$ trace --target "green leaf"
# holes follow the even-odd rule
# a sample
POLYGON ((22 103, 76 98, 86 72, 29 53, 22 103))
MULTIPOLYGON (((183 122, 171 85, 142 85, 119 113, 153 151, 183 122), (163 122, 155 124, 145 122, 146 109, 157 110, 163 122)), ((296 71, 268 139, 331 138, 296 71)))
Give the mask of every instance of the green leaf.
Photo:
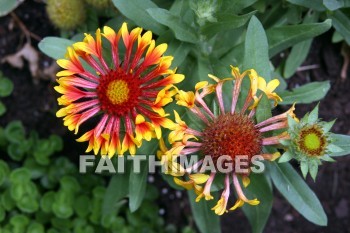
MULTIPOLYGON (((287 58, 286 61, 284 68, 284 77, 287 78, 291 77, 295 72, 299 66, 303 63, 307 56, 311 47, 312 42, 312 38, 299 43, 293 46, 290 53, 287 58)), ((316 22, 318 18, 318 14, 314 12, 308 12, 303 21, 303 23, 311 23, 316 22)))
POLYGON ((86 218, 90 211, 89 205, 85 204, 87 203, 91 202, 90 201, 89 197, 85 195, 82 195, 78 197, 74 203, 73 207, 75 211, 75 212, 78 216, 82 218, 86 218))
POLYGON ((14 208, 16 203, 15 202, 11 196, 11 194, 10 189, 8 189, 2 193, 1 198, 1 204, 4 208, 6 211, 10 211, 14 208))
POLYGON ((343 151, 334 153, 331 153, 330 156, 335 157, 341 156, 348 155, 350 154, 350 136, 348 135, 336 134, 332 134, 331 139, 332 137, 333 142, 331 143, 337 146, 344 150, 343 151))
POLYGON ((38 45, 39 49, 45 54, 50 57, 56 60, 56 59, 60 59, 64 58, 67 51, 67 47, 68 47, 75 43, 74 41, 62 38, 56 37, 45 37, 38 45))
POLYGON ((31 175, 30 170, 29 170, 26 168, 20 167, 22 168, 18 168, 11 171, 10 178, 11 182, 18 184, 26 183, 30 181, 31 177, 31 175))
POLYGON ((36 198, 29 195, 25 195, 27 196, 23 196, 20 200, 16 202, 17 206, 22 212, 29 213, 33 213, 37 212, 39 208, 39 204, 37 199, 36 198))
POLYGON ((55 200, 53 204, 52 205, 52 210, 55 216, 62 219, 67 219, 71 217, 74 213, 73 206, 73 194, 69 193, 69 191, 63 191, 61 190, 55 194, 55 200))
POLYGON ((51 191, 47 192, 42 196, 42 197, 40 201, 40 206, 43 212, 47 213, 51 213, 52 211, 52 205, 54 202, 55 196, 55 192, 51 191))
POLYGON ((258 104, 256 111, 256 117, 257 123, 261 122, 271 117, 272 115, 271 111, 271 107, 270 102, 265 94, 263 92, 262 97, 258 104))
POLYGON ((141 169, 139 173, 134 172, 130 172, 129 183, 129 207, 131 212, 133 212, 137 210, 140 206, 143 200, 145 195, 147 182, 148 172, 148 165, 147 161, 142 161, 140 167, 141 169))
POLYGON ((263 231, 271 212, 273 200, 272 188, 266 176, 262 174, 252 174, 248 177, 252 180, 250 184, 244 191, 249 197, 256 197, 260 201, 259 205, 254 206, 246 204, 242 208, 249 221, 252 228, 252 233, 259 233, 263 232, 263 231))
POLYGON ((132 20, 138 25, 159 35, 165 32, 165 27, 160 24, 156 21, 147 13, 147 9, 152 8, 157 8, 156 4, 149 0, 131 0, 127 1, 123 0, 113 0, 112 2, 123 15, 132 20))
POLYGON ((317 11, 322 11, 326 10, 322 3, 322 0, 286 0, 289 2, 296 5, 302 6, 308 8, 310 8, 317 11))
POLYGON ((63 148, 63 142, 62 138, 57 135, 50 135, 50 137, 49 137, 51 149, 54 151, 61 151, 63 148))
POLYGON ((271 178, 275 186, 279 191, 298 212, 305 217, 309 221, 318 225, 325 226, 327 225, 327 217, 320 202, 315 194, 308 186, 289 163, 278 164, 274 162, 274 163, 268 165, 271 178))
MULTIPOLYGON (((129 207, 131 212, 133 212, 137 210, 140 206, 144 198, 146 191, 147 180, 148 174, 148 161, 141 161, 140 166, 140 172, 135 172, 134 168, 133 166, 131 172, 130 170, 129 185, 129 207)), ((158 147, 158 140, 153 140, 149 142, 144 142, 142 146, 138 150, 138 154, 141 155, 154 155, 158 147)))
POLYGON ((13 83, 10 79, 6 78, 1 78, 0 76, 0 97, 6 97, 10 95, 12 93, 13 89, 14 88, 13 83))
POLYGON ((311 39, 299 43, 294 46, 293 47, 286 61, 284 69, 284 74, 283 74, 285 78, 290 78, 296 71, 299 66, 303 63, 307 56, 311 47, 312 41, 311 39))
POLYGON ((5 105, 4 105, 2 101, 0 101, 0 116, 4 115, 5 114, 7 110, 5 105))
POLYGON ((201 33, 204 35, 208 36, 209 38, 215 35, 220 32, 226 32, 226 31, 240 27, 246 24, 249 19, 257 12, 253 11, 243 15, 237 15, 229 13, 221 13, 216 17, 216 21, 214 22, 210 22, 206 23, 202 28, 201 26, 201 33))
POLYGON ((309 162, 309 172, 313 180, 315 181, 317 176, 318 170, 318 166, 317 161, 313 160, 309 162))
POLYGON ((280 104, 284 105, 296 103, 302 103, 306 104, 323 99, 329 90, 330 89, 330 85, 329 81, 325 81, 321 82, 315 82, 309 83, 300 87, 295 88, 291 91, 285 91, 278 93, 279 95, 283 100, 280 104))
POLYGON ((15 9, 21 2, 22 1, 14 0, 0 0, 0 17, 7 15, 9 13, 15 9))
POLYGON ((24 158, 25 154, 25 152, 21 146, 20 144, 20 146, 16 144, 9 144, 7 148, 7 152, 10 158, 15 161, 20 161, 24 158))
POLYGON ((76 194, 81 188, 76 178, 75 177, 66 175, 67 176, 62 177, 60 181, 60 186, 61 190, 68 192, 72 194, 76 194))
POLYGON ((0 186, 5 182, 10 173, 10 169, 8 165, 5 161, 1 160, 0 161, 0 186))
POLYGON ((177 67, 181 65, 189 53, 191 49, 191 48, 190 44, 173 39, 172 41, 168 43, 168 48, 166 52, 165 51, 165 55, 174 57, 174 59, 172 62, 172 67, 177 67))
POLYGON ((170 28, 174 33, 176 38, 181 41, 192 43, 196 43, 198 40, 197 36, 194 32, 195 30, 189 25, 183 22, 179 16, 174 15, 170 12, 164 9, 157 8, 153 8, 151 9, 147 9, 147 11, 152 18, 161 24, 166 26, 170 28))
POLYGON ((328 17, 333 20, 332 21, 333 25, 337 32, 341 34, 344 38, 346 40, 347 44, 350 44, 350 26, 349 28, 350 22, 350 17, 340 10, 338 10, 334 12, 328 14, 328 17))
POLYGON ((317 104, 315 108, 309 113, 308 118, 308 124, 312 124, 316 123, 316 122, 318 119, 319 105, 317 104))
POLYGON ((305 179, 309 171, 309 169, 308 162, 306 161, 301 161, 300 163, 300 167, 302 174, 304 178, 305 179))
POLYGON ((220 224, 220 220, 218 216, 211 209, 214 204, 211 200, 211 202, 203 200, 199 202, 195 202, 196 196, 196 194, 192 191, 194 190, 191 190, 187 192, 188 194, 193 216, 195 221, 198 228, 201 233, 220 233, 221 231, 220 224))
POLYGON ((21 214, 17 214, 17 215, 12 216, 10 220, 10 224, 16 228, 19 229, 16 227, 21 227, 25 228, 29 223, 30 221, 27 216, 21 214))
POLYGON ((265 32, 263 27, 259 20, 253 15, 248 25, 244 47, 243 70, 251 69, 255 69, 259 75, 263 77, 268 81, 271 79, 270 65, 269 61, 268 48, 268 44, 265 32))
POLYGON ((332 38, 332 43, 338 43, 344 40, 344 38, 339 32, 335 31, 334 32, 332 38))
POLYGON ((336 10, 343 7, 344 5, 344 0, 323 0, 323 3, 326 8, 332 11, 336 10))
POLYGON ((124 173, 119 173, 112 176, 109 182, 105 195, 103 199, 102 210, 103 215, 107 215, 116 212, 118 206, 118 202, 129 194, 129 171, 125 171, 124 173))
POLYGON ((281 163, 287 162, 291 160, 293 158, 292 154, 288 151, 286 151, 286 153, 285 151, 279 159, 278 162, 281 163))
POLYGON ((223 0, 222 7, 223 5, 222 9, 224 12, 228 12, 241 13, 241 11, 245 8, 254 4, 258 0, 243 0, 245 1, 239 0, 223 0))
POLYGON ((45 233, 45 230, 43 225, 39 223, 35 222, 31 222, 29 226, 28 225, 27 233, 45 233))
POLYGON ((269 47, 269 53, 270 57, 272 57, 285 49, 298 43, 299 42, 312 38, 321 34, 327 31, 332 27, 332 20, 328 19, 321 23, 315 23, 295 25, 281 26, 272 28, 266 31, 269 47))

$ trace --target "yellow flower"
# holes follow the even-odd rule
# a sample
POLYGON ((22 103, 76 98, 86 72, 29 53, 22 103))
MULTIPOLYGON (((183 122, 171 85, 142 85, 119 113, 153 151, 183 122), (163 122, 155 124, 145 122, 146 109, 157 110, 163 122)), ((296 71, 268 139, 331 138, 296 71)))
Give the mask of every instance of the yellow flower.
POLYGON ((219 215, 223 215, 223 214, 228 211, 226 210, 227 204, 227 199, 223 197, 221 197, 217 203, 212 209, 213 211, 214 209, 215 214, 219 215))
POLYGON ((191 91, 187 92, 180 90, 179 90, 177 95, 176 96, 177 103, 175 104, 179 105, 184 106, 188 108, 194 108, 195 96, 194 92, 191 91))
POLYGON ((273 91, 278 87, 280 83, 278 79, 274 79, 266 83, 265 79, 261 77, 259 77, 258 80, 258 88, 266 94, 269 99, 273 99, 275 101, 275 105, 277 105, 277 103, 282 101, 281 97, 280 97, 274 92, 273 91))
POLYGON ((200 185, 196 184, 193 180, 185 181, 182 180, 178 178, 174 177, 174 182, 178 185, 188 190, 190 190, 194 189, 194 190, 197 195, 201 193, 203 189, 200 185))
POLYGON ((168 137, 169 138, 169 142, 172 143, 175 141, 182 139, 184 135, 187 128, 188 128, 185 122, 181 120, 181 119, 178 113, 174 110, 174 112, 176 124, 175 124, 171 127, 172 133, 171 131, 168 137))

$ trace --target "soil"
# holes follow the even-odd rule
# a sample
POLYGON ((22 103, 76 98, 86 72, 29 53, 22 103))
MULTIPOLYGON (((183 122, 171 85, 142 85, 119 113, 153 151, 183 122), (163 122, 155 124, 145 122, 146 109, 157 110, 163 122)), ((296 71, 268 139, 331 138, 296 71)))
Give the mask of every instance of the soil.
MULTIPOLYGON (((277 232, 292 233, 315 233, 350 232, 350 156, 338 158, 336 163, 328 163, 321 166, 316 183, 307 178, 307 182, 319 198, 328 216, 328 227, 322 227, 316 226, 306 220, 286 202, 276 190, 272 212, 264 232, 273 233, 277 232)), ((56 118, 55 113, 57 109, 56 94, 53 88, 55 83, 43 80, 36 84, 31 76, 27 66, 20 70, 5 64, 0 64, 0 69, 4 75, 13 81, 15 87, 12 95, 2 99, 8 109, 7 113, 0 118, 0 126, 4 126, 11 120, 21 120, 28 131, 35 130, 43 137, 54 133, 60 135, 64 138, 65 146, 64 154, 76 160, 78 154, 83 154, 85 146, 75 143, 75 136, 64 127, 61 120, 56 118)), ((350 134, 350 97, 349 93, 350 85, 349 70, 347 79, 341 80, 340 75, 343 59, 340 53, 341 44, 331 44, 331 31, 314 40, 309 56, 303 65, 318 65, 320 68, 298 72, 288 81, 288 87, 292 88, 313 81, 331 80, 331 89, 320 105, 320 116, 327 121, 337 119, 332 131, 336 133, 350 134)), ((156 177, 154 182, 156 182, 161 194, 159 202, 167 222, 178 225, 191 221, 189 204, 185 193, 173 190, 167 184, 156 177)), ((38 1, 27 0, 19 7, 14 12, 23 22, 29 31, 41 37, 57 35, 58 31, 51 25, 46 15, 44 4, 38 1)), ((20 49, 26 41, 20 28, 14 22, 10 15, 0 18, 0 59, 6 55, 14 53, 20 49)), ((240 232, 250 232, 250 226, 242 211, 238 210, 222 217, 222 229, 223 233, 240 232)), ((301 116, 312 109, 316 103, 305 105, 298 105, 297 115, 301 116)), ((44 67, 54 62, 44 55, 40 55, 40 66, 44 67)), ((36 48, 38 41, 32 38, 31 43, 36 48)), ((286 107, 279 107, 276 112, 286 111, 286 107)))

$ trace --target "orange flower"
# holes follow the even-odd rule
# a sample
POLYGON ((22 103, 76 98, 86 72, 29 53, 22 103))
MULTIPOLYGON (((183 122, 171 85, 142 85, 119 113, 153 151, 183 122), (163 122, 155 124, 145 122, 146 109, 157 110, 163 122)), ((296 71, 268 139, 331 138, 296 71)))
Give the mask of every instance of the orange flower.
POLYGON ((183 179, 177 176, 174 181, 187 189, 195 189, 197 196, 196 201, 213 199, 211 193, 211 187, 216 176, 220 173, 224 176, 224 189, 216 205, 211 209, 220 216, 229 210, 233 210, 247 203, 254 206, 260 203, 257 199, 248 200, 243 191, 237 176, 242 176, 242 183, 244 187, 248 186, 250 181, 248 177, 250 172, 248 162, 247 169, 236 170, 236 161, 243 154, 249 162, 255 155, 272 161, 279 157, 280 153, 264 153, 263 147, 269 145, 277 145, 281 139, 286 139, 290 137, 286 133, 288 126, 288 116, 294 117, 294 106, 285 113, 272 117, 257 124, 254 118, 260 98, 256 96, 258 90, 264 92, 268 98, 273 100, 277 103, 280 99, 277 94, 273 92, 278 85, 278 81, 274 80, 267 82, 252 69, 245 71, 241 73, 237 67, 231 67, 232 77, 220 79, 212 75, 208 77, 215 81, 213 85, 206 81, 199 82, 195 87, 195 92, 186 92, 179 90, 176 97, 178 105, 185 107, 196 116, 186 121, 182 120, 175 110, 175 124, 171 127, 168 140, 171 146, 164 154, 169 155, 168 160, 179 157, 184 158, 187 162, 194 155, 203 155, 199 161, 184 169, 183 179), (235 205, 231 208, 227 208, 231 187, 231 179, 238 198, 235 205), (231 101, 227 103, 227 99, 223 95, 223 86, 232 82, 234 81, 231 101), (242 94, 241 88, 245 78, 249 78, 250 88, 247 95, 242 94), (206 161, 208 155, 213 165, 210 175, 204 174, 208 165, 206 161), (226 161, 226 165, 231 165, 232 169, 222 170, 219 161, 226 161), (279 134, 273 136, 265 134, 267 132, 272 133, 280 130, 279 134), (213 101, 207 101, 206 97, 211 95, 213 101))
POLYGON ((106 25, 102 31, 98 29, 95 37, 86 33, 83 42, 77 42, 67 49, 66 59, 56 61, 64 70, 57 73, 59 85, 54 89, 62 95, 58 99, 58 103, 63 106, 57 113, 57 117, 63 117, 64 125, 78 133, 80 125, 94 117, 99 122, 90 130, 81 136, 77 141, 81 142, 88 141, 89 145, 87 151, 88 152, 93 150, 96 155, 100 152, 112 156, 116 153, 122 154, 128 151, 132 154, 136 154, 136 148, 141 146, 143 139, 148 141, 154 137, 161 138, 161 127, 173 127, 173 122, 168 119, 163 107, 172 101, 172 97, 177 93, 173 85, 183 80, 184 76, 176 73, 170 68, 173 57, 163 55, 167 48, 167 44, 161 44, 157 46, 152 38, 152 32, 148 31, 142 34, 142 28, 136 28, 129 32, 125 22, 117 33, 106 25), (103 50, 102 37, 106 37, 110 50, 103 50), (120 50, 125 51, 124 55, 120 54, 120 50), (111 60, 111 65, 106 61, 111 60))

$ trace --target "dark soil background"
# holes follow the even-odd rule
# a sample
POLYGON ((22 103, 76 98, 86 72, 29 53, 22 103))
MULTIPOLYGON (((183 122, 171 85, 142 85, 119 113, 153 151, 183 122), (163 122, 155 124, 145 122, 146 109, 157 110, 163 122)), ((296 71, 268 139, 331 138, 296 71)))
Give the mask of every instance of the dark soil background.
MULTIPOLYGON (((328 163, 320 167, 319 175, 315 184, 310 178, 307 182, 319 198, 328 216, 328 227, 320 227, 308 222, 284 200, 282 196, 276 191, 272 212, 264 232, 273 233, 277 232, 292 233, 317 233, 350 232, 350 156, 338 158, 336 163, 328 163)), ((75 142, 75 136, 64 127, 61 120, 54 117, 57 109, 56 99, 57 95, 53 89, 54 82, 42 79, 37 85, 33 80, 27 66, 20 70, 13 68, 7 64, 0 63, 0 69, 4 75, 12 80, 15 86, 13 94, 9 97, 2 99, 8 109, 7 113, 0 119, 0 125, 4 126, 12 120, 21 120, 28 131, 35 129, 43 137, 54 133, 63 136, 65 143, 65 149, 64 154, 76 161, 78 154, 83 154, 85 146, 75 142)), ((288 80, 288 87, 292 88, 313 81, 331 80, 331 89, 320 105, 320 116, 326 121, 337 119, 332 131, 336 133, 350 134, 350 76, 348 71, 347 79, 341 80, 340 75, 343 59, 340 54, 341 44, 331 44, 331 31, 314 40, 309 56, 303 65, 319 65, 317 69, 299 72, 288 80)), ((191 220, 189 203, 184 192, 175 191, 167 186, 165 182, 161 181, 156 177, 154 181, 159 188, 161 195, 158 202, 162 208, 161 214, 165 216, 167 222, 178 225, 191 220)), ((50 24, 45 12, 44 4, 29 0, 15 10, 15 13, 29 31, 41 37, 57 35, 58 31, 50 24)), ((23 32, 14 21, 11 15, 0 18, 0 59, 21 49, 26 40, 23 32)), ((250 232, 250 226, 242 211, 239 210, 222 216, 222 228, 224 233, 241 232, 250 232)), ((315 104, 297 106, 297 114, 300 116, 314 108, 315 104)), ((40 55, 40 67, 47 67, 52 61, 44 55, 40 55)), ((36 49, 38 41, 32 38, 32 44, 36 49)), ((279 107, 276 112, 282 111, 287 108, 279 107)))

